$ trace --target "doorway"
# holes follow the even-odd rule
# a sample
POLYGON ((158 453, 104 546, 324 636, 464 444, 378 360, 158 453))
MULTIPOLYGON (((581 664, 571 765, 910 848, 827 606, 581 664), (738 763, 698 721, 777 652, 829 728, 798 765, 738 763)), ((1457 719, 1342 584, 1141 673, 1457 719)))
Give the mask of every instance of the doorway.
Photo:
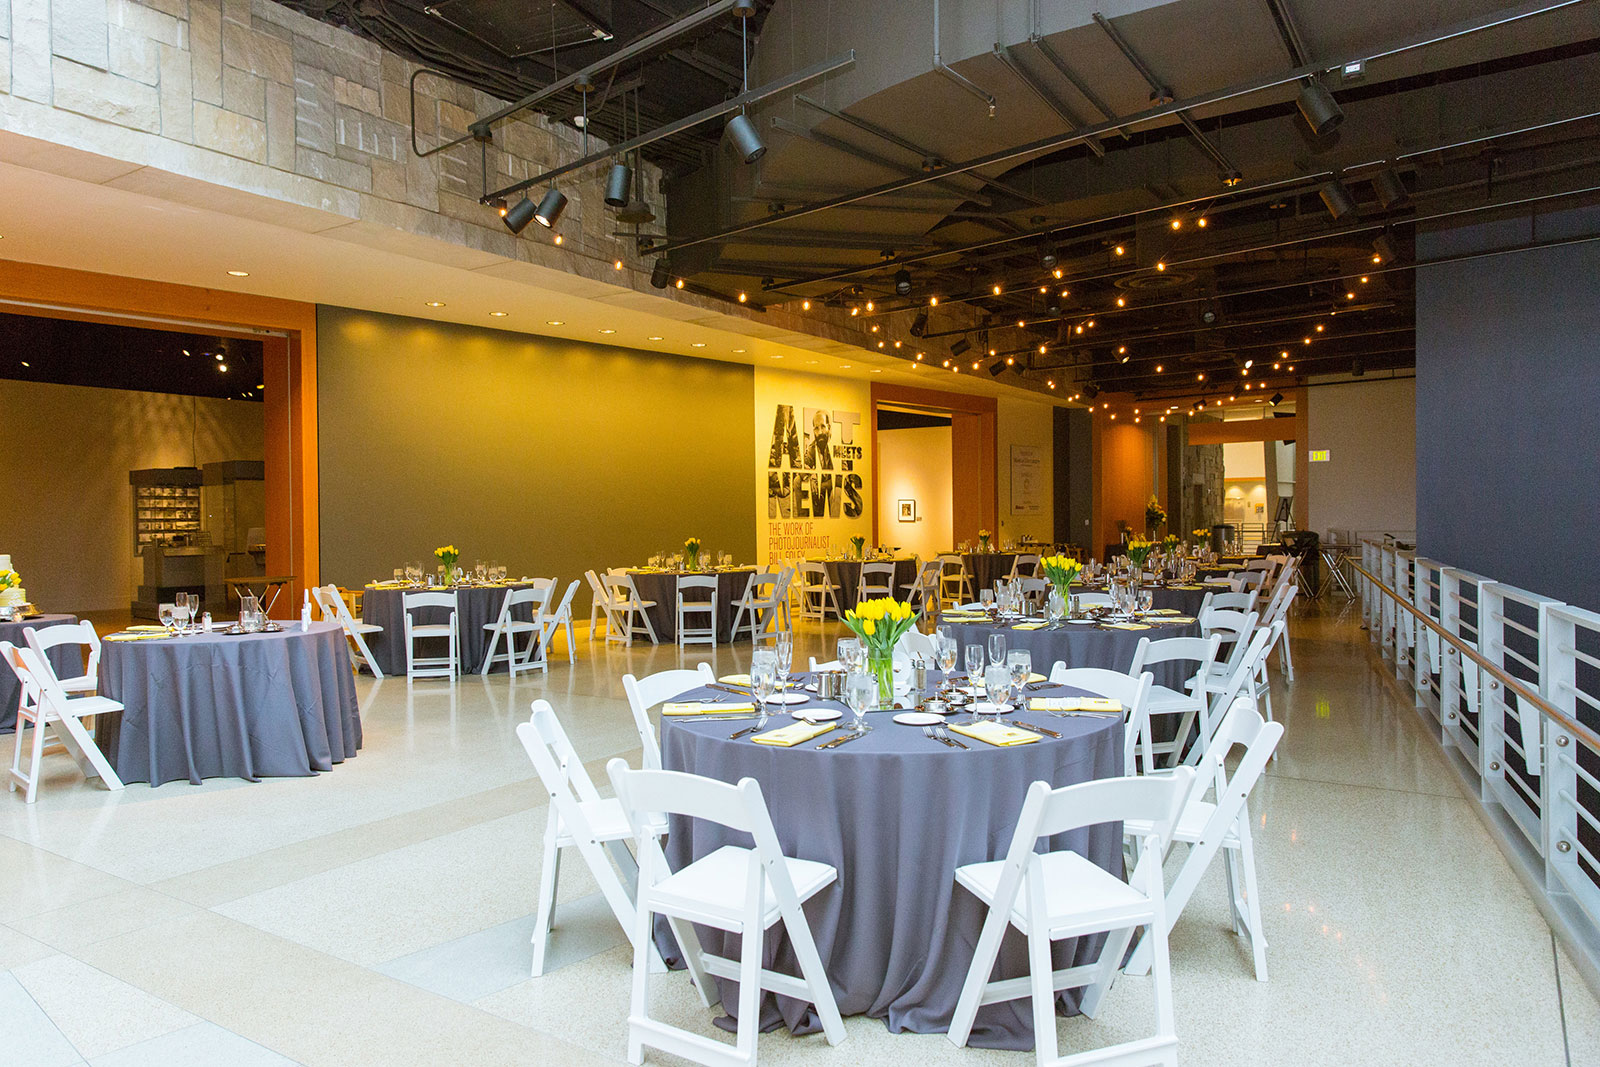
POLYGON ((928 412, 900 406, 879 406, 876 416, 878 472, 879 541, 903 554, 914 554, 924 560, 948 551, 955 542, 952 533, 953 509, 953 434, 951 417, 945 413, 928 412))

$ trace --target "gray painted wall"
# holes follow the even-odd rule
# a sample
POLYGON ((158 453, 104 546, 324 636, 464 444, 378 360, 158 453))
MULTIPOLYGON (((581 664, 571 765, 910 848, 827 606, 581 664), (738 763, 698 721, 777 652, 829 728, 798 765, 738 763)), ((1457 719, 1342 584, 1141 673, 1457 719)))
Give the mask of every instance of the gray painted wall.
MULTIPOLYGON (((1593 565, 1600 473, 1592 429, 1600 403, 1600 243, 1587 243, 1418 268, 1417 305, 1417 511, 1419 553, 1589 609, 1600 610, 1600 569, 1593 565)), ((1583 232, 1600 233, 1600 211, 1539 218, 1536 235, 1524 219, 1418 236, 1419 260, 1583 232)))
MULTIPOLYGON (((639 563, 697 533, 708 548, 754 559, 756 505, 749 447, 753 417, 753 373, 751 367, 321 306, 318 310, 318 352, 321 554, 323 581, 356 586, 413 559, 431 560, 433 547, 454 542, 466 565, 479 558, 504 561, 512 573, 558 577, 563 586, 587 569, 639 563)), ((585 588, 574 603, 588 606, 585 588)))

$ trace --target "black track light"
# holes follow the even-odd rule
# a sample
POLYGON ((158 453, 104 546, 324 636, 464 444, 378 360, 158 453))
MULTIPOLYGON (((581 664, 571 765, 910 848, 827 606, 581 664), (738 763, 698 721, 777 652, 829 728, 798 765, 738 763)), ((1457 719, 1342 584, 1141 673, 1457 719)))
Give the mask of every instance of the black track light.
POLYGON ((1059 261, 1059 250, 1054 246, 1049 244, 1041 246, 1040 257, 1040 264, 1043 269, 1050 270, 1056 267, 1059 261))
POLYGON ((1338 221, 1356 213, 1357 209, 1355 202, 1349 191, 1339 179, 1333 179, 1323 184, 1319 190, 1319 195, 1333 220, 1338 221))
POLYGON ((951 344, 950 349, 952 355, 956 357, 961 357, 972 347, 965 337, 961 337, 951 344))
POLYGON ((753 17, 756 13, 756 4, 750 0, 736 0, 731 9, 731 13, 734 17, 743 18, 748 18, 753 17))
POLYGON ((1410 194, 1398 172, 1393 168, 1387 168, 1375 174, 1372 180, 1373 188, 1382 207, 1387 210, 1402 206, 1410 200, 1410 194))
POLYGON ((1084 386, 1082 392, 1085 397, 1092 400, 1098 396, 1101 391, 1099 387, 1091 383, 1084 386))
POLYGON ((1285 398, 1281 392, 1276 392, 1269 400, 1269 404, 1274 407, 1278 406, 1285 398))
POLYGON ((726 131, 740 157, 745 164, 753 164, 763 156, 767 149, 747 114, 742 112, 733 117, 727 124, 726 131))
POLYGON ((929 316, 926 310, 917 313, 909 327, 910 334, 915 337, 922 337, 926 335, 929 322, 929 316))
POLYGON ((610 168, 604 195, 604 204, 617 208, 625 207, 629 203, 632 178, 631 168, 626 163, 618 162, 610 168))
POLYGON ((894 274, 893 279, 895 292, 901 296, 908 296, 912 289, 912 279, 909 271, 903 268, 894 274))
POLYGON ((1231 170, 1222 171, 1219 175, 1219 179, 1224 186, 1232 189, 1243 182, 1243 174, 1237 170, 1231 170))
POLYGON ((1301 89, 1298 98, 1298 106, 1303 118, 1316 136, 1325 136, 1339 127, 1344 120, 1344 112, 1328 90, 1317 81, 1308 81, 1301 89))
POLYGON ((566 196, 553 187, 546 191, 533 215, 534 220, 546 228, 553 228, 564 211, 568 201, 566 196))
POLYGON ((988 367, 988 373, 993 377, 998 378, 1007 368, 1006 360, 996 360, 993 364, 988 367))
POLYGON ((653 287, 659 289, 666 289, 671 283, 671 270, 669 261, 664 257, 660 257, 655 260, 651 274, 650 282, 653 287))
POLYGON ((505 210, 502 217, 505 225, 512 234, 520 234, 533 219, 535 214, 535 206, 531 200, 525 197, 521 201, 505 210))

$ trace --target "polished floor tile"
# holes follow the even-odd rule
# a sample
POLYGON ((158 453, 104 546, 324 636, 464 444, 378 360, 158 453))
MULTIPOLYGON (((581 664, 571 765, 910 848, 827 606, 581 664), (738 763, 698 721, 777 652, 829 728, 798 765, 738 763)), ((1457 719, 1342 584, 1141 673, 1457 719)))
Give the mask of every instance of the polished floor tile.
MULTIPOLYGON (((640 756, 620 678, 709 660, 722 674, 747 667, 748 645, 688 651, 581 641, 576 664, 557 659, 547 675, 358 683, 367 743, 358 757, 317 778, 132 787, 116 795, 85 784, 67 760, 53 756, 38 804, 0 794, 0 1063, 25 1067, 213 1064, 402 1067, 412 1064, 616 1064, 624 1060, 631 950, 578 857, 563 862, 561 908, 543 977, 527 975, 547 799, 513 733, 535 699, 551 701, 601 792, 608 758, 640 756)), ((1271 980, 1255 981, 1248 947, 1229 927, 1220 862, 1209 871, 1172 935, 1176 1012, 1184 1065, 1401 1063, 1435 1065, 1600 1063, 1600 1006, 1485 831, 1405 693, 1386 678, 1354 614, 1338 599, 1309 607, 1294 620, 1295 683, 1274 675, 1273 707, 1287 734, 1251 802, 1271 980)), ((761 1035, 759 1056, 766 1063, 1031 1064, 1031 1054, 956 1049, 941 1035, 891 1034, 877 1019, 846 1019, 848 1043, 831 1051, 820 1036, 761 1035)), ((1063 1054, 1141 1035, 1150 1029, 1151 979, 1122 977, 1098 1020, 1059 1019, 1063 1054)), ((652 1012, 705 1036, 727 1040, 680 971, 651 978, 652 1012)), ((801 624, 795 658, 832 658, 837 625, 801 624)))

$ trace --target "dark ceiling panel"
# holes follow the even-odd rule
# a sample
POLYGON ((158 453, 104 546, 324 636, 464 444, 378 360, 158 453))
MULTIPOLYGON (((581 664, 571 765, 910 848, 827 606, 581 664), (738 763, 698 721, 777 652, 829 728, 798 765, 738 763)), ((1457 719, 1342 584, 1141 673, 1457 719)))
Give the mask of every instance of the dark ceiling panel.
POLYGON ((262 399, 263 347, 261 341, 34 316, 0 313, 0 378, 39 382, 244 400, 258 402, 262 399))

